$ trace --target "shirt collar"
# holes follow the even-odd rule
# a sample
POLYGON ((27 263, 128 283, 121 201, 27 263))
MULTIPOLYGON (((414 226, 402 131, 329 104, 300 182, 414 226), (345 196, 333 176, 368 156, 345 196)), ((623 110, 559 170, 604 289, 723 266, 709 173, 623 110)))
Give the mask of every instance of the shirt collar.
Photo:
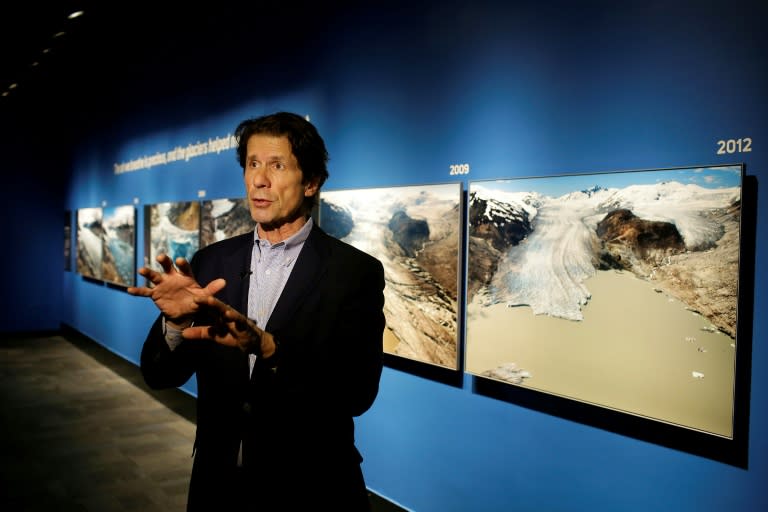
MULTIPOLYGON (((288 238, 273 245, 278 246, 284 244, 286 250, 304 243, 308 237, 313 226, 313 218, 309 217, 307 221, 299 230, 288 238)), ((261 245, 263 239, 260 239, 258 232, 258 225, 254 231, 254 244, 261 245)), ((263 241, 266 244, 270 244, 265 238, 263 241)))

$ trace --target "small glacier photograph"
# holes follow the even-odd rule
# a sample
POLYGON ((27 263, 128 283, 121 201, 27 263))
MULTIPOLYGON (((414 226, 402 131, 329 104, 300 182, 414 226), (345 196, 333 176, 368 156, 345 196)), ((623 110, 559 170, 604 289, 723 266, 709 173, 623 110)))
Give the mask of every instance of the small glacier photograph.
POLYGON ((104 207, 102 220, 103 230, 103 240, 102 279, 106 282, 127 287, 135 285, 136 249, 136 210, 132 205, 125 206, 104 207))
POLYGON ((185 202, 169 202, 147 205, 145 212, 145 222, 149 222, 149 243, 144 245, 148 248, 148 254, 145 263, 155 270, 162 270, 156 259, 159 254, 166 254, 173 260, 180 257, 190 260, 200 247, 200 203, 196 201, 189 201, 185 202))
POLYGON ((739 271, 742 165, 733 165, 470 181, 468 193, 468 224, 465 369, 467 373, 727 438, 733 437, 733 419, 739 271))
POLYGON ((374 256, 383 263, 385 274, 385 306, 386 326, 383 343, 385 353, 454 370, 458 368, 457 311, 461 230, 461 183, 321 191, 318 224, 327 233, 374 256))
POLYGON ((77 256, 76 269, 79 274, 90 278, 101 279, 102 275, 102 239, 103 235, 102 218, 102 208, 98 207, 92 207, 88 208, 82 208, 77 210, 77 223, 76 236, 77 256))

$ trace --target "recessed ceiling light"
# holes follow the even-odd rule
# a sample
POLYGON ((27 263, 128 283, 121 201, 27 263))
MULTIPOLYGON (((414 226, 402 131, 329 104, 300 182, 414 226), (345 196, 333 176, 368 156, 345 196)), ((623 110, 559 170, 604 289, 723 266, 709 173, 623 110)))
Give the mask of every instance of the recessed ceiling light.
POLYGON ((74 19, 83 15, 84 13, 84 11, 80 10, 82 11, 75 11, 68 15, 68 19, 74 19))
POLYGON ((9 89, 14 89, 18 87, 18 84, 17 83, 13 83, 9 85, 9 89))
POLYGON ((53 37, 56 38, 63 36, 67 33, 63 31, 61 31, 56 33, 55 33, 53 37))

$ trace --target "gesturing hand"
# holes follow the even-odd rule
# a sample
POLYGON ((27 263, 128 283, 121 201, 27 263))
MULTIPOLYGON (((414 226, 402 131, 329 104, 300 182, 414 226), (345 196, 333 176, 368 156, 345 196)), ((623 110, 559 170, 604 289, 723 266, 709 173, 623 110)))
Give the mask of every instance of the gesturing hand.
POLYGON ((266 358, 274 354, 276 347, 272 335, 258 327, 255 322, 236 310, 212 296, 195 296, 194 301, 200 308, 204 308, 214 320, 211 326, 197 326, 184 329, 183 337, 189 339, 209 339, 224 345, 240 348, 243 352, 256 354, 266 358))
POLYGON ((132 295, 137 296, 150 297, 166 318, 177 324, 185 324, 198 309, 195 298, 211 296, 225 287, 226 281, 220 278, 212 281, 205 287, 201 287, 194 277, 189 262, 183 258, 177 258, 175 267, 168 255, 162 254, 157 257, 157 261, 161 266, 164 272, 158 272, 148 267, 139 268, 138 273, 146 278, 152 283, 152 287, 128 287, 127 292, 132 295))

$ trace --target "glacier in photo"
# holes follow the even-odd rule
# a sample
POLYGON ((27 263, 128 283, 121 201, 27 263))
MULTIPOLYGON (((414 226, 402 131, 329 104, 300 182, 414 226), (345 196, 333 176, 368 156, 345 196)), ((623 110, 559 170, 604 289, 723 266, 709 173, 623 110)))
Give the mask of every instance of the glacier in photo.
MULTIPOLYGON (((592 297, 585 281, 598 271, 600 241, 596 234, 598 224, 608 213, 621 209, 628 210, 645 221, 662 222, 674 225, 684 241, 686 251, 705 251, 715 246, 725 233, 723 222, 714 212, 725 211, 740 202, 740 186, 709 188, 700 184, 664 181, 650 184, 633 184, 622 188, 597 186, 556 195, 548 195, 535 191, 507 191, 493 182, 473 184, 470 190, 470 203, 483 200, 486 218, 475 221, 495 224, 516 223, 524 216, 530 224, 530 230, 523 239, 507 248, 499 257, 495 272, 489 282, 477 291, 481 303, 486 305, 505 303, 510 307, 529 306, 534 314, 551 316, 576 321, 583 319, 582 309, 592 297)), ((640 277, 653 278, 653 265, 636 265, 633 269, 640 277)), ((478 233, 470 228, 470 238, 478 233)), ((470 267, 474 255, 470 252, 470 267)))

